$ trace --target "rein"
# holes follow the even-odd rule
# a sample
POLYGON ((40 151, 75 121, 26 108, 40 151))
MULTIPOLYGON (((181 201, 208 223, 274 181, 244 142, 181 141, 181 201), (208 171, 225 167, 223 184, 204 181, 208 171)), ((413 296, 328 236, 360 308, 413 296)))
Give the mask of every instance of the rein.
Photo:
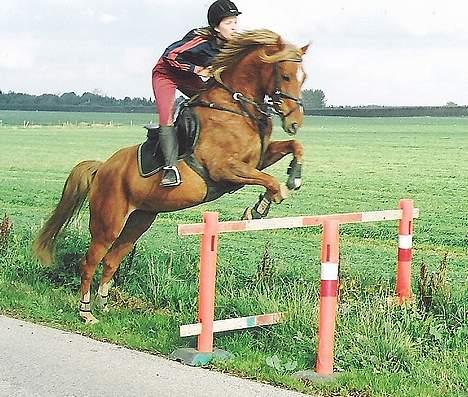
POLYGON ((181 106, 190 107, 206 107, 212 109, 229 112, 243 116, 244 117, 249 115, 245 113, 238 111, 234 109, 230 109, 216 104, 217 103, 207 101, 202 99, 198 99, 200 94, 197 94, 190 99, 181 106))
MULTIPOLYGON (((262 130, 261 126, 262 122, 261 119, 257 118, 247 107, 244 102, 251 104, 255 107, 258 112, 270 118, 271 114, 263 109, 264 107, 256 102, 242 95, 241 93, 232 91, 228 86, 221 82, 217 81, 220 86, 224 89, 230 93, 234 101, 238 103, 242 110, 241 111, 225 107, 212 102, 207 101, 199 98, 199 94, 191 98, 184 106, 189 107, 198 107, 196 106, 204 107, 221 111, 224 111, 239 115, 243 117, 247 117, 251 119, 254 124, 256 125, 258 130, 262 130)), ((268 108, 272 108, 269 105, 268 108)))
POLYGON ((233 100, 238 103, 242 110, 242 111, 231 109, 198 98, 199 95, 197 95, 184 105, 194 107, 199 106, 229 112, 240 115, 244 117, 249 117, 254 123, 258 123, 258 119, 250 112, 246 105, 247 104, 251 105, 261 114, 270 118, 273 111, 276 115, 280 116, 282 121, 298 108, 303 108, 303 101, 299 98, 294 97, 281 91, 279 82, 280 78, 278 67, 278 63, 287 61, 294 62, 302 62, 299 60, 285 60, 274 63, 274 68, 275 88, 272 95, 268 95, 271 99, 271 101, 265 101, 261 104, 245 96, 240 92, 234 91, 223 82, 219 75, 215 80, 222 88, 229 92, 233 100), (280 106, 284 98, 295 102, 296 106, 287 113, 285 115, 280 106))

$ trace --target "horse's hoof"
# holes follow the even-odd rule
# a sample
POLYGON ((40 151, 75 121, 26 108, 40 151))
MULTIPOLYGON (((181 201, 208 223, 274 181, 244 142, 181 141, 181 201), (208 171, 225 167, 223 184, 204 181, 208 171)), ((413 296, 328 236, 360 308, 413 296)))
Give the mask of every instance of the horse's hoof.
POLYGON ((297 190, 301 187, 302 183, 301 177, 302 173, 302 164, 297 162, 296 159, 293 159, 290 164, 288 168, 287 173, 289 176, 287 180, 287 185, 288 189, 293 190, 297 190))
POLYGON ((280 186, 280 192, 282 199, 283 200, 287 198, 289 193, 289 189, 287 187, 284 183, 281 183, 280 186))
POLYGON ((289 190, 299 190, 302 185, 302 179, 300 178, 289 178, 287 182, 287 186, 289 190))
POLYGON ((272 201, 276 204, 278 204, 288 197, 289 190, 285 184, 283 183, 281 183, 279 192, 272 197, 272 201))
POLYGON ((97 305, 96 308, 99 312, 105 314, 109 312, 110 310, 108 306, 108 305, 101 306, 97 305))
POLYGON ((241 220, 251 220, 253 219, 252 214, 252 209, 249 207, 247 207, 244 212, 241 218, 241 220))
POLYGON ((80 312, 80 318, 84 321, 86 325, 93 325, 98 323, 100 321, 89 312, 80 312))
POLYGON ((108 303, 108 298, 106 294, 105 298, 98 293, 97 292, 95 300, 96 304, 96 307, 100 312, 105 313, 109 312, 108 303))

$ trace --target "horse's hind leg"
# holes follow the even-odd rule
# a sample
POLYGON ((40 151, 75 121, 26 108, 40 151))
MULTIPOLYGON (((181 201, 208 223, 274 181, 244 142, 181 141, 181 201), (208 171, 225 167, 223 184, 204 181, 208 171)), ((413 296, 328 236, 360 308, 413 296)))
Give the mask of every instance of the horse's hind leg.
MULTIPOLYGON (((81 273, 80 317, 88 324, 92 324, 98 322, 91 312, 90 293, 91 282, 96 269, 99 264, 121 232, 128 210, 126 205, 115 205, 119 201, 114 199, 112 204, 99 200, 94 201, 90 200, 90 221, 91 243, 89 248, 86 254, 81 261, 80 267, 81 273)), ((104 197, 116 199, 116 197, 108 194, 104 197)))
POLYGON ((97 322, 97 319, 91 314, 90 289, 91 281, 97 266, 100 262, 108 250, 112 242, 100 241, 93 239, 86 254, 82 259, 80 264, 81 276, 81 293, 79 313, 81 318, 88 324, 92 324, 97 322))
POLYGON ((107 311, 107 302, 110 282, 119 265, 123 259, 132 249, 135 243, 138 239, 152 224, 157 214, 139 210, 135 210, 129 217, 121 233, 108 252, 103 259, 104 264, 104 268, 97 295, 97 305, 102 311, 107 311))

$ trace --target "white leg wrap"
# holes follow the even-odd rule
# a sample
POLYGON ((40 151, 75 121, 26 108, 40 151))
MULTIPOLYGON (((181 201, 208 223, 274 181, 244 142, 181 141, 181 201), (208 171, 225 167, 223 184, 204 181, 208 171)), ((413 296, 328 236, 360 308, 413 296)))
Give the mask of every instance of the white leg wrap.
POLYGON ((107 310, 108 295, 109 291, 110 283, 105 283, 101 285, 100 285, 98 289, 97 297, 97 306, 102 310, 108 311, 107 310))
POLYGON ((89 312, 91 311, 90 298, 90 292, 88 291, 84 296, 82 295, 80 303, 80 312, 89 312))
POLYGON ((102 296, 100 297, 107 297, 109 290, 109 284, 111 283, 105 283, 101 285, 100 285, 98 289, 98 294, 102 296))
POLYGON ((266 212, 268 208, 271 203, 271 202, 266 196, 262 198, 262 199, 258 204, 257 208, 257 212, 261 214, 262 216, 266 212))
POLYGON ((298 189, 302 184, 302 179, 300 178, 295 178, 294 181, 294 185, 295 189, 298 189))
POLYGON ((80 305, 80 313, 79 313, 82 320, 84 320, 86 324, 94 324, 98 322, 98 321, 93 315, 91 312, 90 297, 90 293, 89 291, 83 296, 84 295, 81 296, 80 305))

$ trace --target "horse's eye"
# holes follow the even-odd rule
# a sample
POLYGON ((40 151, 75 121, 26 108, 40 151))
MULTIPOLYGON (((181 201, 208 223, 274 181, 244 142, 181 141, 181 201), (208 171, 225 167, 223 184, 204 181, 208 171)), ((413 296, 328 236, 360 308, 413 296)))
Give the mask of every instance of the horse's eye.
POLYGON ((288 81, 290 81, 290 77, 286 75, 282 75, 283 80, 288 81))

